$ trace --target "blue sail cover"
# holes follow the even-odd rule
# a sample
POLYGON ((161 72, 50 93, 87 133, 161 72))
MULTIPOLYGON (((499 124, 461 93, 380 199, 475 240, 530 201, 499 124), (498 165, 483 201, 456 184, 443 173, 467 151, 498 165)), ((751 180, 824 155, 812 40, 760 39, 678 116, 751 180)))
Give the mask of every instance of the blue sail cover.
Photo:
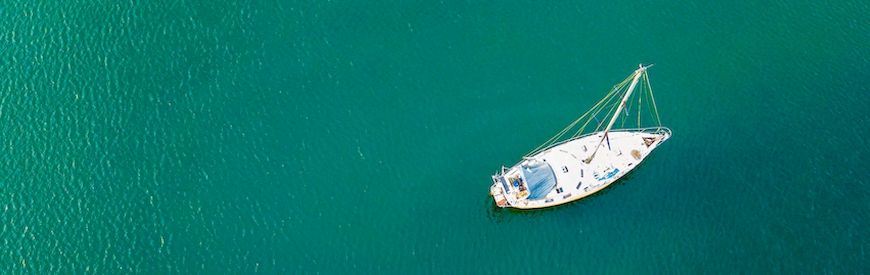
POLYGON ((556 184, 556 179, 552 169, 545 161, 533 161, 528 164, 521 166, 524 177, 529 187, 530 196, 527 198, 531 200, 544 198, 547 194, 555 188, 556 184))

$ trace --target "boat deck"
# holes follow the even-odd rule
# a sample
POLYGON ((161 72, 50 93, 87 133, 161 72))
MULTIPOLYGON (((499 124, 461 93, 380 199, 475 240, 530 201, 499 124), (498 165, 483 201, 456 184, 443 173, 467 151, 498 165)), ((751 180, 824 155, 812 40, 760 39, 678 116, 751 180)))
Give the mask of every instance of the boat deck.
MULTIPOLYGON (((592 161, 588 164, 582 161, 592 154, 594 147, 600 142, 603 132, 596 133, 553 146, 531 157, 544 161, 553 169, 556 185, 551 191, 541 198, 537 199, 527 199, 526 195, 511 187, 505 190, 505 186, 498 183, 493 184, 491 192, 501 196, 504 206, 524 209, 543 208, 558 205, 577 200, 590 195, 608 186, 632 170, 659 145, 670 137, 671 133, 669 129, 663 128, 659 131, 627 130, 614 130, 609 133, 609 142, 605 141, 601 145, 592 161)), ((522 161, 502 174, 516 176, 521 174, 522 161)))

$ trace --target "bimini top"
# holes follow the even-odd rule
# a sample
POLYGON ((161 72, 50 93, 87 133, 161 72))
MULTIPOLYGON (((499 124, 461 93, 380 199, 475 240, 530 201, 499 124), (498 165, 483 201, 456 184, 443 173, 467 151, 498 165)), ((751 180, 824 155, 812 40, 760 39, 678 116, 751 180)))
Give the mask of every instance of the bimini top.
POLYGON ((530 192, 528 199, 532 200, 544 198, 557 184, 554 172, 553 171, 549 164, 544 161, 534 160, 529 160, 520 167, 524 178, 529 187, 530 192))

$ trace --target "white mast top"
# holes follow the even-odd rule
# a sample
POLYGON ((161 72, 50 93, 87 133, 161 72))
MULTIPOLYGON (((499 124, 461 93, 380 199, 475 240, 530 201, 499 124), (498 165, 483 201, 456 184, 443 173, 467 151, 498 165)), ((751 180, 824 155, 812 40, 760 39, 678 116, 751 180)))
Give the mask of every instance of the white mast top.
POLYGON ((613 125, 616 121, 618 117, 625 105, 632 92, 643 73, 646 69, 652 66, 652 65, 646 67, 639 63, 639 68, 634 73, 634 77, 626 93, 613 116, 612 117, 605 130, 601 140, 595 148, 591 156, 584 161, 587 163, 591 162, 597 152, 598 149, 607 137, 607 136, 613 125))

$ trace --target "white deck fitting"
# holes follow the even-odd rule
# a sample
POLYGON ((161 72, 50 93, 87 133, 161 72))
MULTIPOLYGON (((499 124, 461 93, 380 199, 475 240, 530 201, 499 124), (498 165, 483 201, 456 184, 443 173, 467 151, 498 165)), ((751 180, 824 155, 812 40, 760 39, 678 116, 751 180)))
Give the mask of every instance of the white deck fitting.
MULTIPOLYGON (((500 182, 495 182, 491 187, 491 192, 496 202, 503 201, 499 206, 526 209, 543 208, 562 204, 577 200, 590 195, 608 186, 635 168, 659 145, 671 136, 671 131, 665 127, 659 128, 610 130, 609 137, 609 147, 607 142, 601 143, 600 148, 590 163, 583 162, 593 151, 595 146, 599 144, 603 136, 603 131, 580 137, 551 147, 531 157, 548 163, 553 170, 556 180, 556 186, 544 198, 533 200, 526 199, 527 195, 515 188, 510 186, 506 191, 500 182), (562 169, 567 168, 567 173, 562 169)), ((523 161, 499 174, 506 177, 519 174, 523 161)))

